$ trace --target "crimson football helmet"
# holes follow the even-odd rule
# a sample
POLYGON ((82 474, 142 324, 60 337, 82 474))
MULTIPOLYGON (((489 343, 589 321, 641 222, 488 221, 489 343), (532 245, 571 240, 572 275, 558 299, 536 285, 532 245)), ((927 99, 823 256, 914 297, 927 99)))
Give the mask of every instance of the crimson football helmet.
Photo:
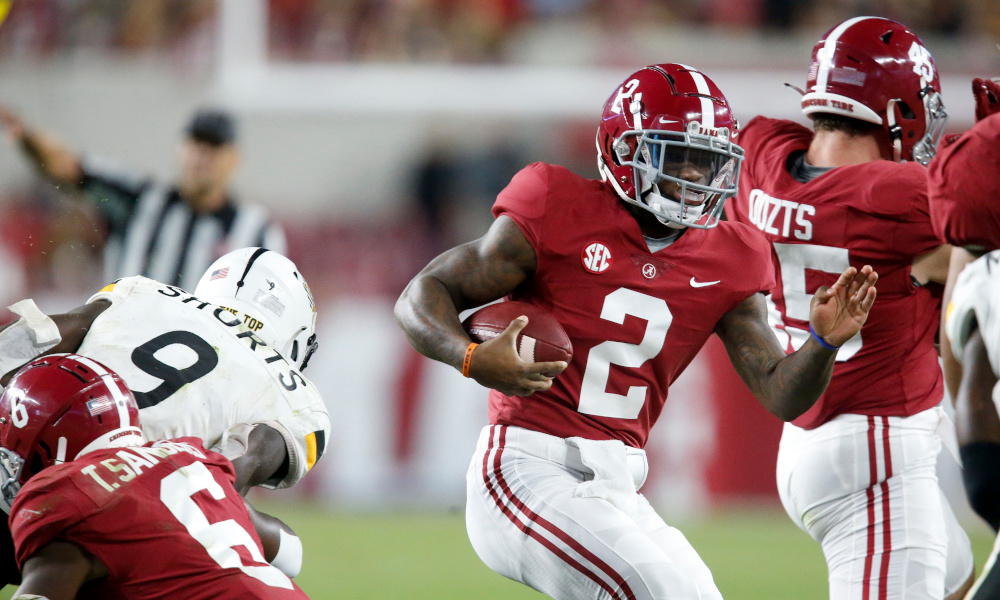
POLYGON ((697 69, 685 65, 672 63, 648 66, 630 75, 606 101, 597 133, 598 167, 603 180, 611 185, 622 200, 640 207, 654 214, 661 223, 676 228, 686 227, 709 228, 718 224, 725 200, 737 192, 739 170, 743 159, 743 150, 734 142, 738 132, 738 124, 726 99, 715 83, 697 69))
POLYGON ((0 397, 0 492, 3 510, 8 511, 21 486, 40 471, 50 466, 73 460, 90 451, 105 448, 141 445, 143 441, 136 401, 120 376, 96 361, 82 356, 69 354, 53 354, 33 360, 18 371, 0 397))
POLYGON ((900 23, 880 17, 856 17, 848 20, 830 30, 814 47, 807 79, 807 87, 801 102, 802 110, 807 116, 819 113, 835 114, 881 125, 888 135, 893 147, 895 161, 914 160, 925 165, 932 159, 944 128, 947 116, 940 94, 941 88, 934 60, 917 35, 900 23))

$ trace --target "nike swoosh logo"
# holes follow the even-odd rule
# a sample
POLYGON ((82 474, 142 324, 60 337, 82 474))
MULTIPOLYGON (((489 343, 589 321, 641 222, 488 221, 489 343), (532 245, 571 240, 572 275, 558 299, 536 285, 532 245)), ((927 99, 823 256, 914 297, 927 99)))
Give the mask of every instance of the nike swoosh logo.
POLYGON ((690 285, 695 288, 705 287, 717 284, 721 282, 721 280, 714 281, 708 282, 697 282, 693 276, 690 280, 690 285))
POLYGON ((678 123, 681 121, 676 120, 666 119, 660 116, 659 121, 659 122, 664 124, 671 123, 678 123))

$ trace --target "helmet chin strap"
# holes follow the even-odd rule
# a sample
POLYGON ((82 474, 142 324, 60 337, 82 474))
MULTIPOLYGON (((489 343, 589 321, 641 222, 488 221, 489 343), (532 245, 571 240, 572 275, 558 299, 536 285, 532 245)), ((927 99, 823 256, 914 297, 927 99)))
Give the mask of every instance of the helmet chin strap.
POLYGON ((661 224, 676 229, 682 229, 687 227, 684 222, 690 220, 694 222, 700 219, 704 208, 704 204, 696 206, 688 206, 686 211, 681 202, 660 195, 655 186, 649 186, 642 196, 644 202, 651 212, 661 224), (672 218, 663 217, 664 213, 672 218))
POLYGON ((902 156, 902 132, 901 127, 897 125, 896 121, 895 112, 896 105, 898 101, 897 99, 892 99, 888 101, 886 115, 889 135, 892 142, 894 159, 895 162, 901 162, 902 156))

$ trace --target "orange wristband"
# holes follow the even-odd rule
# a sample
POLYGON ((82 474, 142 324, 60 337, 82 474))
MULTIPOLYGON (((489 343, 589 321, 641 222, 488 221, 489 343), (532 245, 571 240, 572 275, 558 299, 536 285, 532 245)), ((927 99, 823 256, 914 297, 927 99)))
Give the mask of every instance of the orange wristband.
POLYGON ((462 373, 466 378, 470 377, 470 370, 472 354, 475 349, 479 344, 477 343, 470 343, 465 353, 463 361, 462 369, 462 373))

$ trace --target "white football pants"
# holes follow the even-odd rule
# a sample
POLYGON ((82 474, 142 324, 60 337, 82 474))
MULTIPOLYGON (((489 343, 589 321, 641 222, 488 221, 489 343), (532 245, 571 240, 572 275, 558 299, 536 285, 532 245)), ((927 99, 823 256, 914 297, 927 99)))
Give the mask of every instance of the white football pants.
MULTIPOLYGON (((487 566, 502 575, 525 584, 556 599, 659 600, 722 600, 710 571, 680 531, 665 524, 630 480, 627 499, 612 490, 607 498, 577 496, 578 488, 594 475, 567 440, 522 428, 491 425, 483 430, 467 476, 467 529, 474 549, 487 566)), ((619 465, 626 472, 635 465, 619 465)))
POLYGON ((830 600, 926 599, 939 600, 957 591, 970 575, 974 566, 970 542, 939 487, 935 466, 942 442, 936 433, 939 426, 951 426, 939 406, 908 417, 880 417, 850 414, 841 415, 811 431, 786 423, 781 439, 777 467, 778 490, 784 507, 795 523, 821 544, 828 565, 830 600))

